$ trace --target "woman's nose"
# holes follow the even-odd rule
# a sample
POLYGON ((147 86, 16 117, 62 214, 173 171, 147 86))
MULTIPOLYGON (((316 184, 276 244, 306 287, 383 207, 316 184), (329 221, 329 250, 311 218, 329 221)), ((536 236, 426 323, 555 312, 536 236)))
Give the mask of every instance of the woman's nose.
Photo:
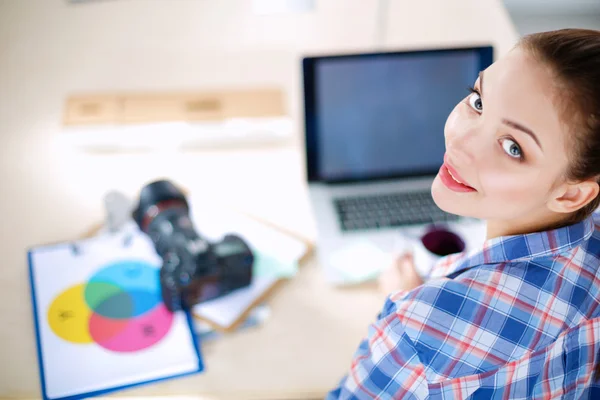
POLYGON ((453 157, 459 158, 464 163, 470 163, 474 161, 476 155, 482 153, 478 151, 480 145, 478 137, 475 129, 465 129, 460 132, 456 132, 448 138, 447 145, 447 151, 455 156, 453 157))

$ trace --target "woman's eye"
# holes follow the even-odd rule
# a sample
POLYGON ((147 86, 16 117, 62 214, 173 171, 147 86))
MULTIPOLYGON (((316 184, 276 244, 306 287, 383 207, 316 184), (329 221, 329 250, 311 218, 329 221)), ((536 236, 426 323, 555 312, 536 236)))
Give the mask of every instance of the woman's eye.
POLYGON ((468 100, 470 105, 473 109, 479 113, 481 113, 483 109, 482 101, 480 96, 477 92, 473 92, 470 96, 468 100))
POLYGON ((522 152, 518 144, 512 140, 510 139, 503 139, 502 144, 502 146, 506 153, 511 157, 519 159, 523 158, 522 152))

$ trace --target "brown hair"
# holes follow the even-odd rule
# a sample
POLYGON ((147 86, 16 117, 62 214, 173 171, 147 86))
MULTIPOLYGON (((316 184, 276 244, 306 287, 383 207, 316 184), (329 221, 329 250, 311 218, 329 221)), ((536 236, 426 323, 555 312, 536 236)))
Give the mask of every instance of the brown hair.
MULTIPOLYGON (((549 67, 557 85, 558 104, 562 105, 563 120, 574 140, 569 141, 569 154, 570 166, 564 177, 570 181, 578 181, 594 179, 600 184, 600 31, 583 29, 565 29, 553 31, 536 33, 524 36, 518 44, 549 67)), ((570 216, 568 223, 578 222, 588 217, 600 204, 600 195, 570 216)))

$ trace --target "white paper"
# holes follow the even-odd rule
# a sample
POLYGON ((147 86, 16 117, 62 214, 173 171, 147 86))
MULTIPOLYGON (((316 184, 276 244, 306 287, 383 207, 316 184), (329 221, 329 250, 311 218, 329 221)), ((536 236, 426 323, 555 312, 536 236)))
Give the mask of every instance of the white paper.
POLYGON ((200 362, 193 341, 193 334, 184 313, 169 313, 159 299, 157 273, 161 261, 154 251, 151 243, 142 234, 133 237, 128 247, 115 244, 116 237, 99 237, 79 242, 79 255, 74 254, 72 246, 65 244, 37 248, 31 256, 39 336, 47 394, 51 398, 74 395, 198 371, 200 362))
POLYGON ((276 283, 277 279, 272 277, 260 277, 254 279, 251 285, 245 288, 237 290, 228 295, 209 301, 199 304, 194 307, 194 313, 199 316, 207 319, 223 327, 229 327, 246 311, 251 304, 268 290, 276 283))
MULTIPOLYGON (((242 330, 259 325, 266 321, 270 316, 270 308, 266 303, 258 305, 250 311, 247 319, 241 324, 237 330, 242 330)), ((194 319, 194 329, 197 335, 201 337, 203 342, 206 337, 211 337, 220 336, 221 332, 215 331, 213 326, 199 319, 194 319)))

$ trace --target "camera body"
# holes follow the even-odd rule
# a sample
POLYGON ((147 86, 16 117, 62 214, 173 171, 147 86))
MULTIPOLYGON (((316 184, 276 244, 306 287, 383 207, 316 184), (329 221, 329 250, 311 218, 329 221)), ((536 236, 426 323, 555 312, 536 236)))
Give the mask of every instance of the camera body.
POLYGON ((212 243, 199 235, 190 219, 188 203, 183 193, 168 180, 158 180, 147 185, 141 190, 139 203, 133 213, 133 217, 141 231, 150 236, 157 253, 164 260, 159 275, 162 298, 169 311, 187 310, 196 304, 225 295, 233 291, 251 285, 254 256, 248 244, 240 237, 234 234, 225 235, 221 241, 212 243))

